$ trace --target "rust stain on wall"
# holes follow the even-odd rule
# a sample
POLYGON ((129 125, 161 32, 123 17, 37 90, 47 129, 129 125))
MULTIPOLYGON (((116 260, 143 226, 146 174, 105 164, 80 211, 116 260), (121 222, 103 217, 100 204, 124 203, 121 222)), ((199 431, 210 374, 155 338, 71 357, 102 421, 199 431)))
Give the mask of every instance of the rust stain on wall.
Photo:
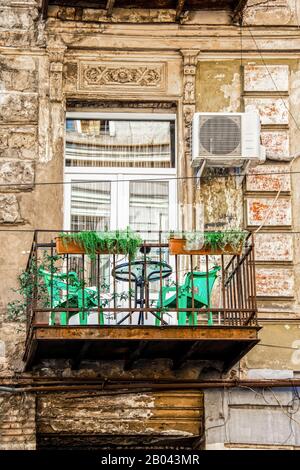
POLYGON ((261 131, 261 139, 262 145, 264 145, 266 149, 266 158, 273 160, 286 161, 291 159, 290 155, 289 146, 289 135, 287 131, 261 131))
POLYGON ((283 125, 288 124, 289 108, 289 103, 288 99, 284 98, 270 98, 246 97, 245 99, 244 97, 245 109, 246 112, 258 112, 260 116, 262 125, 272 125, 270 124, 283 125))
POLYGON ((293 270, 289 269, 281 268, 256 268, 256 278, 257 296, 268 297, 293 297, 294 293, 294 275, 293 270))
POLYGON ((289 83, 289 65, 268 65, 267 67, 264 65, 246 65, 244 68, 244 91, 288 91, 289 83))
POLYGON ((246 202, 247 206, 247 226, 256 226, 264 223, 265 226, 291 226, 291 202, 289 198, 279 198, 276 202, 272 208, 272 204, 274 203, 274 198, 248 198, 246 202))
POLYGON ((288 233, 257 233, 255 236, 255 247, 256 261, 283 262, 289 262, 293 260, 293 235, 288 233))
POLYGON ((288 165, 260 165, 250 169, 246 181, 246 187, 247 191, 276 191, 276 193, 279 189, 282 191, 290 191, 291 187, 290 182, 290 176, 289 174, 291 170, 288 165), (287 173, 286 175, 278 173, 287 173))

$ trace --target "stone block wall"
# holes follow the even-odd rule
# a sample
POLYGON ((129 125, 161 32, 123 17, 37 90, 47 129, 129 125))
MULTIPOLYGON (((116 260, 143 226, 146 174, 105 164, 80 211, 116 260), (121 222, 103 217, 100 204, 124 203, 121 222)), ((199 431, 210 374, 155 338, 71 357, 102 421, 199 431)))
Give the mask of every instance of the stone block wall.
POLYGON ((25 394, 11 395, 2 393, 0 397, 0 450, 34 450, 36 446, 36 435, 35 412, 35 397, 31 395, 25 394))

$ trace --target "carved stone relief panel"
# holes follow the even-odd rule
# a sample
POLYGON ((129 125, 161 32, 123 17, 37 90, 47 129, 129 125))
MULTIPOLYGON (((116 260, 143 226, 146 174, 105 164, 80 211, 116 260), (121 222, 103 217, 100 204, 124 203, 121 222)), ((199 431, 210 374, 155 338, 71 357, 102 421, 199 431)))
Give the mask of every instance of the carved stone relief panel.
POLYGON ((137 92, 143 92, 146 90, 165 91, 166 87, 166 63, 149 63, 145 64, 138 62, 129 64, 122 62, 79 62, 79 74, 78 91, 84 91, 114 89, 131 89, 137 92))

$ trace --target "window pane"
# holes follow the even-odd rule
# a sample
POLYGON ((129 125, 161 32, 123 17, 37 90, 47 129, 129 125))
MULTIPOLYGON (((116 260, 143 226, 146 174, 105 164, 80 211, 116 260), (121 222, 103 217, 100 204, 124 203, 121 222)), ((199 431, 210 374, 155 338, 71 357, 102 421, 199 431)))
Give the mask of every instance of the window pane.
POLYGON ((157 233, 149 234, 147 232, 155 232, 168 230, 169 224, 169 185, 168 181, 162 182, 155 181, 151 182, 139 182, 135 181, 130 183, 129 219, 130 225, 134 230, 140 230, 144 233, 142 235, 144 239, 153 240, 157 240, 157 233))
POLYGON ((67 119, 66 124, 66 166, 100 167, 104 166, 131 167, 146 167, 150 168, 161 167, 169 168, 174 166, 175 158, 174 130, 175 126, 174 121, 137 120, 79 119, 67 119))
POLYGON ((71 188, 71 230, 103 230, 110 227, 111 195, 111 190, 109 182, 94 183, 84 182, 77 183, 73 182, 71 188))

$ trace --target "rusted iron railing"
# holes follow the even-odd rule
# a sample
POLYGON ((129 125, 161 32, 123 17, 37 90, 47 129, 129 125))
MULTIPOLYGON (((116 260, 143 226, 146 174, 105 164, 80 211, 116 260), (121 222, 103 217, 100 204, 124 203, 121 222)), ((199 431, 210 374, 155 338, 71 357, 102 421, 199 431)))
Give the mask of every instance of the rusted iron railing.
POLYGON ((124 326, 138 325, 142 326, 153 325, 166 327, 170 325, 179 327, 198 326, 240 327, 257 325, 257 312, 255 282, 255 269, 254 246, 252 236, 248 237, 241 255, 170 255, 167 240, 161 232, 157 236, 157 241, 146 241, 142 244, 136 260, 130 260, 122 254, 96 254, 94 261, 86 254, 71 254, 57 255, 55 239, 59 232, 42 230, 35 232, 27 266, 28 283, 32 286, 28 289, 27 308, 27 327, 28 331, 33 325, 58 325, 68 327, 73 325, 124 326))

